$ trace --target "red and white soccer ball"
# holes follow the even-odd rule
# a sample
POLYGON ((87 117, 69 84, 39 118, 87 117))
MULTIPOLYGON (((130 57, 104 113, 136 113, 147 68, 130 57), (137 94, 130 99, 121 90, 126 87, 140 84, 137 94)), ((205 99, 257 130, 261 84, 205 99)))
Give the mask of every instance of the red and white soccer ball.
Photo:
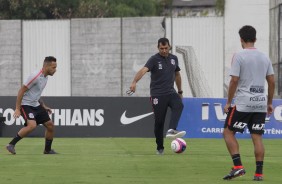
POLYGON ((171 148, 173 152, 177 153, 181 153, 185 151, 186 149, 186 144, 185 140, 184 140, 181 138, 177 138, 171 142, 171 148))

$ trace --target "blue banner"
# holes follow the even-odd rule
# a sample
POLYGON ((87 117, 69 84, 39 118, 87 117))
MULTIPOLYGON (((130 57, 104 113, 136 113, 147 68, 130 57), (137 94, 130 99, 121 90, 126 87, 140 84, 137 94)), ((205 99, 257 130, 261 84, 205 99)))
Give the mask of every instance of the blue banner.
MULTIPOLYGON (((187 131, 186 138, 222 138, 223 128, 226 116, 223 110, 226 103, 226 99, 220 98, 184 98, 183 101, 184 105, 184 109, 179 123, 178 129, 187 131)), ((265 132, 263 138, 282 138, 282 99, 275 99, 273 102, 274 111, 271 116, 266 118, 265 132)), ((250 134, 246 127, 244 134, 237 133, 236 137, 241 138, 249 138, 250 134)))

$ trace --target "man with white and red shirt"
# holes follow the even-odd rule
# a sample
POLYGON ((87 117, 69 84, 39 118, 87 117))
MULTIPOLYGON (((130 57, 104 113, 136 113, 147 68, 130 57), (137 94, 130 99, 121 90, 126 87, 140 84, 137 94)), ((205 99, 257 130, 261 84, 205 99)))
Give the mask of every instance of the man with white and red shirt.
POLYGON ((268 56, 267 56, 255 48, 254 44, 256 40, 256 30, 252 26, 246 25, 239 30, 239 33, 243 50, 235 54, 232 60, 232 64, 230 74, 231 78, 228 91, 228 98, 224 110, 227 114, 227 116, 224 127, 223 135, 228 150, 232 158, 234 165, 230 173, 223 178, 226 181, 245 174, 245 169, 242 164, 239 149, 239 145, 235 136, 236 132, 243 133, 246 127, 249 129, 253 143, 256 162, 256 171, 253 179, 257 181, 263 180, 264 146, 262 140, 262 135, 264 134, 264 130, 266 114, 270 115, 273 111, 272 102, 275 88, 274 75, 272 64, 268 56), (235 97, 234 106, 231 106, 232 98, 235 97), (265 87, 265 80, 268 84, 268 88, 265 87))
POLYGON ((25 125, 5 148, 12 154, 16 154, 15 147, 16 143, 33 131, 39 124, 43 124, 46 129, 45 134, 45 145, 44 154, 56 154, 56 152, 51 149, 54 133, 54 125, 49 116, 48 113, 51 114, 51 109, 45 105, 43 101, 40 98, 43 91, 47 83, 48 79, 48 75, 52 76, 56 71, 57 64, 56 62, 56 58, 52 56, 47 56, 44 61, 42 69, 31 74, 20 89, 17 96, 15 113, 13 114, 14 118, 18 118, 21 114, 25 120, 25 125))

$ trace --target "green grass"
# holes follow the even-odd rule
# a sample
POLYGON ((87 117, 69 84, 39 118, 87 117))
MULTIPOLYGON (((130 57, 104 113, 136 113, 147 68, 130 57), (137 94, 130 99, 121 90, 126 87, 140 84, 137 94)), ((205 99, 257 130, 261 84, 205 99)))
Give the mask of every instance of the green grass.
MULTIPOLYGON (((184 153, 180 154, 174 154, 170 149, 170 140, 165 139, 165 155, 161 156, 155 155, 155 143, 154 139, 146 138, 55 138, 53 145, 54 149, 61 153, 57 155, 42 155, 44 142, 44 138, 26 138, 19 142, 16 148, 17 154, 15 155, 8 154, 4 147, 10 140, 10 138, 0 138, 0 144, 2 148, 0 151, 0 184, 90 184, 169 184, 176 183, 199 184, 219 184, 228 182, 221 180, 223 176, 228 173, 233 164, 222 139, 186 139, 188 147, 184 153)), ((282 170, 282 140, 273 140, 268 139, 264 140, 266 151, 264 171, 265 177, 264 184, 276 184, 282 182, 282 176, 280 175, 282 170)), ((255 169, 255 164, 251 140, 239 139, 242 160, 247 172, 245 176, 235 179, 229 182, 236 183, 245 184, 253 183, 252 179, 255 169)))

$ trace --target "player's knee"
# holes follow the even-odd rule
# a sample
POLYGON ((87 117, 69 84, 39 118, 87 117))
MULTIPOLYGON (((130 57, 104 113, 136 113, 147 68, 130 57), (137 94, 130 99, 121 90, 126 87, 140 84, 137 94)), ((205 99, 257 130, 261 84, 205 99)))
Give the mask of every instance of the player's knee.
POLYGON ((36 122, 32 123, 34 122, 28 122, 26 128, 30 130, 30 131, 34 130, 37 126, 36 122))
POLYGON ((224 138, 228 137, 230 135, 231 131, 226 127, 225 129, 224 127, 223 133, 222 133, 224 138))
POLYGON ((53 131, 54 129, 54 125, 52 121, 49 121, 45 123, 45 127, 49 130, 47 131, 53 131))

